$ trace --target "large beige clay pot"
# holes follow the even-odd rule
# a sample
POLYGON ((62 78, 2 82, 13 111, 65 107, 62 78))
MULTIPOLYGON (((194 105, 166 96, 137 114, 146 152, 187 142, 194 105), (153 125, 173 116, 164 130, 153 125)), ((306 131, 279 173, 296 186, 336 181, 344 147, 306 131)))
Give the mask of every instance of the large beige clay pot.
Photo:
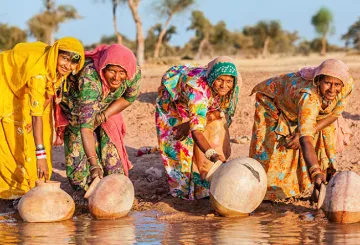
POLYGON ((245 157, 241 158, 237 158, 222 164, 220 166, 215 172, 212 177, 210 187, 210 197, 211 203, 215 210, 220 214, 227 217, 246 216, 257 208, 264 199, 267 189, 267 178, 265 170, 259 162, 251 158, 245 157))
POLYGON ((112 174, 100 179, 102 180, 96 179, 94 180, 89 189, 85 195, 85 198, 88 198, 89 204, 89 208, 91 215, 97 219, 113 219, 120 218, 127 215, 132 207, 134 200, 134 188, 132 183, 129 178, 124 175, 120 174, 112 174))
POLYGON ((18 208, 19 213, 23 220, 29 222, 52 222, 66 220, 72 218, 75 210, 75 204, 71 196, 64 191, 60 187, 60 182, 54 181, 48 181, 46 182, 39 180, 36 183, 36 187, 32 189, 22 197, 19 203, 18 208))
POLYGON ((336 174, 330 181, 327 186, 325 199, 322 207, 329 221, 339 223, 354 223, 360 221, 360 176, 355 173, 351 171, 343 171, 336 174))

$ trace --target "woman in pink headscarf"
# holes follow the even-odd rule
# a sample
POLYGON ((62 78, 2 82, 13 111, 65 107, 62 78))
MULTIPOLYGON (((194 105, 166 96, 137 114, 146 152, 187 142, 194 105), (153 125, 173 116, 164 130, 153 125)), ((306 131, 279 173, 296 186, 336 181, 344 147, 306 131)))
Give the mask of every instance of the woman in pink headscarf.
POLYGON ((68 86, 72 88, 66 90, 72 93, 64 93, 61 107, 69 123, 65 130, 64 139, 66 166, 66 172, 72 186, 82 194, 87 189, 93 178, 116 173, 122 173, 127 175, 132 166, 126 153, 124 142, 125 126, 120 113, 134 101, 138 94, 140 76, 140 68, 132 51, 122 45, 116 44, 110 46, 104 45, 99 46, 94 50, 85 53, 86 60, 85 65, 78 77, 68 80, 68 86))
POLYGON ((294 196, 306 195, 314 183, 316 190, 331 177, 336 170, 335 156, 336 152, 336 131, 333 123, 340 117, 346 103, 353 89, 353 81, 349 74, 347 66, 340 60, 330 59, 323 62, 320 66, 312 68, 304 68, 298 72, 281 75, 265 80, 254 87, 251 94, 256 93, 255 116, 249 156, 259 161, 264 167, 267 173, 268 181, 268 189, 265 199, 270 200, 282 199, 294 196))

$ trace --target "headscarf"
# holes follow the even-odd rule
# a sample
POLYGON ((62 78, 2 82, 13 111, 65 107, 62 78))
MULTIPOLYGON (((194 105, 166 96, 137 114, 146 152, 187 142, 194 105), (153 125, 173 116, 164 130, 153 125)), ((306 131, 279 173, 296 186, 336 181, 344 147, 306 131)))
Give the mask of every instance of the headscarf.
POLYGON ((121 67, 126 70, 127 74, 129 80, 132 80, 136 72, 136 58, 133 52, 129 49, 123 45, 119 44, 114 44, 109 46, 109 45, 104 44, 97 47, 93 50, 85 52, 86 58, 90 58, 94 61, 94 65, 96 70, 99 74, 101 78, 102 82, 103 97, 105 98, 108 94, 110 90, 110 87, 104 76, 104 69, 108 65, 116 65, 121 67))
POLYGON ((219 76, 224 75, 229 75, 234 77, 234 87, 230 95, 225 98, 223 102, 225 103, 224 107, 227 108, 226 111, 231 118, 234 115, 236 108, 238 100, 239 84, 241 85, 241 77, 237 70, 233 60, 229 57, 225 56, 219 56, 213 60, 208 63, 206 75, 209 86, 212 87, 214 82, 219 76))
POLYGON ((325 75, 337 78, 341 80, 342 81, 344 86, 348 83, 350 79, 349 68, 342 61, 334 59, 328 59, 323 62, 317 67, 305 67, 299 71, 299 72, 301 76, 302 77, 307 80, 315 80, 316 77, 320 75, 325 75))
MULTIPOLYGON (((58 40, 51 47, 42 42, 26 43, 19 43, 11 50, 3 52, 0 56, 0 62, 3 66, 4 72, 2 72, 5 79, 14 93, 21 98, 24 96, 23 89, 25 85, 30 79, 32 77, 39 75, 44 75, 53 82, 56 82, 57 76, 57 65, 58 51, 62 50, 79 54, 81 58, 79 65, 76 71, 77 72, 81 69, 84 63, 84 50, 82 45, 79 40, 71 37, 66 37, 58 40)), ((64 78, 59 81, 65 80, 65 76, 64 78)))

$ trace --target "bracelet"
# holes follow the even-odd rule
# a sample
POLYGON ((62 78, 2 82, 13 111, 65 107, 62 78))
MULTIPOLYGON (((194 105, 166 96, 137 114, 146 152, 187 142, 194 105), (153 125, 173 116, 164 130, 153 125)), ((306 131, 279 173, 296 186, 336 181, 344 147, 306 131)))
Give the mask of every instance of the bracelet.
POLYGON ((98 165, 92 165, 89 170, 92 171, 95 169, 103 169, 98 165))
POLYGON ((308 171, 309 171, 310 175, 311 174, 313 170, 319 168, 320 170, 320 166, 318 164, 314 164, 316 165, 311 166, 308 171))
POLYGON ((47 157, 46 158, 46 153, 45 149, 39 149, 41 150, 37 150, 35 151, 36 155, 36 159, 46 159, 47 157))
POLYGON ((210 159, 214 154, 218 154, 217 153, 214 149, 211 148, 209 149, 205 152, 205 156, 209 161, 210 159))
POLYGON ((43 144, 40 144, 36 145, 36 150, 44 150, 45 148, 43 144))
POLYGON ((87 157, 87 161, 88 160, 92 158, 97 158, 97 156, 96 155, 92 155, 94 156, 87 157))
POLYGON ((315 170, 315 171, 311 173, 311 180, 313 181, 316 179, 314 179, 317 174, 321 174, 321 175, 325 176, 323 172, 319 169, 315 170))

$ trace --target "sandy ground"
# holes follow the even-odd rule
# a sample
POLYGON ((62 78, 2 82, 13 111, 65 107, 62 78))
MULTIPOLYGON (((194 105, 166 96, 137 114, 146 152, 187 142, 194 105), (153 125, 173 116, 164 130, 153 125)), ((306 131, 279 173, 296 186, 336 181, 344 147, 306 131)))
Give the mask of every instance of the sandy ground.
MULTIPOLYGON (((208 199, 192 201, 184 201, 170 197, 163 165, 159 153, 150 154, 137 157, 136 152, 140 147, 157 146, 157 140, 154 121, 155 107, 155 101, 161 76, 170 66, 177 63, 170 63, 166 65, 145 65, 142 71, 142 83, 138 99, 123 113, 127 128, 126 142, 127 150, 134 167, 130 173, 130 178, 135 186, 136 200, 133 209, 138 211, 151 209, 158 210, 158 219, 175 220, 182 219, 191 220, 202 219, 206 216, 211 217, 216 215, 210 204, 208 199)), ((290 57, 286 58, 274 57, 267 59, 237 59, 236 61, 243 80, 239 100, 239 105, 230 130, 231 138, 242 136, 250 137, 252 126, 255 97, 249 95, 253 86, 267 78, 282 73, 295 71, 305 66, 315 66, 319 64, 326 58, 338 58, 348 64, 356 84, 360 77, 360 56, 347 56, 343 54, 330 54, 325 57, 315 55, 308 57, 290 57)), ((350 170, 360 173, 360 154, 358 154, 360 147, 360 116, 359 112, 360 102, 357 98, 360 86, 356 86, 351 99, 343 115, 354 134, 350 144, 338 158, 339 170, 350 170)), ((302 200, 292 200, 288 203, 277 203, 263 202, 255 212, 282 213, 286 214, 283 218, 290 222, 306 220, 309 214, 319 222, 325 222, 322 213, 315 210, 310 200, 304 199, 302 200)), ((53 152, 54 170, 52 179, 61 181, 63 189, 71 194, 71 188, 66 179, 63 148, 55 147, 53 152)), ((232 158, 248 155, 249 141, 242 144, 232 143, 232 158)), ((10 204, 0 206, 0 211, 9 211, 10 204)), ((201 64, 207 64, 206 60, 197 62, 201 64)), ((190 62, 178 60, 180 64, 190 62)))

